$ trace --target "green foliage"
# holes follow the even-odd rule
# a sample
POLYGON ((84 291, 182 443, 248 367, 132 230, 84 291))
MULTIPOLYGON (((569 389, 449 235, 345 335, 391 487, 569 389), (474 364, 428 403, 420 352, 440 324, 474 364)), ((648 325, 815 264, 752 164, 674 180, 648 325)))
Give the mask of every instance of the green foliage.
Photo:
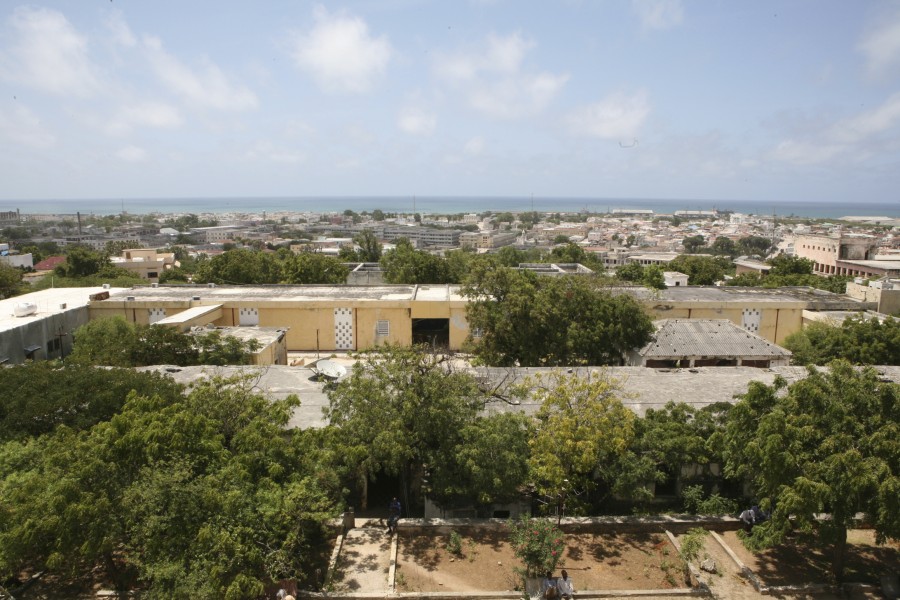
POLYGON ((524 576, 529 577, 539 577, 548 572, 553 572, 562 558, 565 542, 563 533, 548 519, 538 519, 524 516, 517 520, 511 520, 507 523, 510 530, 510 539, 515 555, 524 565, 524 576))
MULTIPOLYGON (((348 376, 329 391, 329 407, 324 411, 333 428, 341 433, 335 438, 349 470, 359 477, 374 477, 380 473, 401 477, 408 489, 421 490, 422 465, 440 465, 458 450, 462 430, 473 421, 484 405, 484 399, 471 375, 451 370, 448 360, 427 352, 427 347, 406 347, 386 345, 354 355, 357 360, 348 376)), ((453 483, 441 480, 442 471, 433 475, 434 499, 440 503, 446 499, 441 491, 455 488, 453 483)))
POLYGON ((546 498, 555 505, 560 515, 564 512, 576 514, 584 509, 582 496, 596 486, 595 473, 601 466, 613 462, 626 451, 633 437, 635 415, 620 401, 621 383, 601 371, 567 374, 557 371, 544 375, 540 374, 526 379, 517 393, 541 405, 535 416, 535 432, 529 441, 530 455, 528 461, 529 475, 536 493, 546 498))
POLYGON ((199 262, 193 280, 197 283, 235 284, 273 284, 281 281, 282 275, 281 266, 273 254, 245 249, 235 249, 224 252, 207 261, 199 262))
POLYGON ((900 365, 900 320, 890 317, 883 320, 861 317, 847 317, 840 326, 819 322, 813 323, 788 337, 783 345, 793 353, 792 359, 795 364, 808 365, 824 364, 836 358, 844 359, 853 364, 900 365))
POLYGON ((900 538, 900 385, 882 382, 874 368, 856 370, 845 361, 833 361, 826 372, 810 367, 807 377, 789 386, 779 377, 771 387, 755 381, 730 413, 725 434, 726 475, 746 478, 752 485, 764 510, 771 510, 771 519, 753 529, 752 542, 758 546, 779 544, 792 529, 817 533, 823 543, 833 545, 832 573, 838 581, 842 578, 847 529, 853 525, 856 514, 861 511, 875 530, 877 541, 900 538), (820 521, 816 516, 827 511, 830 518, 820 521))
POLYGON ((702 235, 695 235, 683 239, 682 244, 685 250, 689 254, 695 254, 701 252, 705 249, 705 240, 702 235))
POLYGON ((662 289, 666 289, 665 279, 663 271, 658 265, 650 265, 645 268, 641 282, 647 288, 660 290, 662 289))
POLYGON ((170 379, 154 373, 137 372, 130 369, 112 369, 64 364, 57 361, 39 361, 0 369, 0 389, 5 390, 0 396, 0 441, 15 440, 51 433, 61 425, 76 431, 87 429, 99 422, 109 419, 120 410, 129 392, 135 389, 138 394, 173 399, 180 396, 181 388, 170 379))
POLYGON ((350 270, 337 258, 314 252, 301 252, 286 259, 282 265, 282 274, 281 278, 284 283, 297 284, 345 284, 350 270))
POLYGON ((24 291, 24 284, 22 282, 23 272, 19 269, 2 262, 0 262, 0 299, 3 299, 15 296, 24 291))
POLYGON ((680 255, 669 263, 669 269, 688 275, 688 285, 712 285, 723 279, 726 270, 731 263, 726 257, 711 257, 680 255))
POLYGON ((231 364, 251 364, 252 353, 259 349, 259 344, 254 340, 244 342, 231 336, 224 336, 218 331, 207 331, 194 335, 182 332, 172 327, 136 324, 130 323, 119 317, 92 320, 75 331, 74 349, 66 361, 77 364, 131 367, 167 364, 183 366, 202 364, 220 365, 231 364))
POLYGON ((188 396, 175 399, 131 393, 120 413, 77 434, 66 426, 26 443, 10 442, 0 446, 0 568, 0 577, 16 576, 24 566, 61 575, 90 572, 96 566, 104 566, 120 590, 140 584, 147 598, 250 598, 262 594, 264 581, 289 576, 304 580, 324 534, 325 521, 334 514, 335 499, 326 491, 334 488, 327 471, 309 468, 311 447, 302 443, 303 432, 283 430, 298 399, 272 400, 251 393, 252 381, 215 379, 197 384, 188 396))
POLYGON ((772 246, 771 239, 764 237, 751 235, 739 239, 737 243, 737 253, 743 255, 748 255, 765 256, 772 246))
POLYGON ((682 497, 685 513, 692 514, 710 516, 734 515, 738 510, 739 504, 735 501, 715 493, 704 499, 705 494, 702 485, 686 486, 682 491, 682 497))
POLYGON ((599 281, 586 277, 540 277, 532 273, 503 268, 497 268, 474 274, 463 292, 470 300, 467 306, 467 317, 470 327, 481 331, 482 336, 473 342, 473 350, 480 361, 492 366, 534 366, 597 365, 621 364, 624 352, 645 344, 653 330, 652 322, 639 303, 627 294, 614 295, 602 288, 599 281))
POLYGON ((416 250, 407 239, 402 238, 396 241, 395 248, 383 254, 380 261, 386 282, 398 284, 433 284, 450 283, 450 276, 444 260, 425 251, 416 250))
POLYGON ((211 219, 200 219, 196 214, 189 214, 180 217, 167 219, 165 222, 165 226, 184 232, 192 228, 207 227, 213 227, 218 225, 218 221, 211 219))
POLYGON ((555 244, 561 244, 565 245, 570 243, 569 236, 563 234, 559 234, 554 237, 553 242, 555 244))
POLYGON ((719 236, 715 241, 710 248, 711 252, 715 255, 719 255, 723 256, 732 257, 736 256, 737 252, 737 247, 733 240, 723 236, 719 236))
POLYGON ((639 263, 634 262, 618 266, 615 271, 616 278, 617 278, 623 281, 636 282, 641 282, 644 277, 644 267, 639 263))
POLYGON ((455 530, 451 530, 447 538, 446 546, 445 547, 448 552, 458 557, 462 555, 462 539, 459 533, 455 530))
POLYGON ((98 274, 103 268, 111 266, 109 259, 105 254, 92 250, 86 246, 78 245, 74 245, 66 247, 66 261, 55 269, 57 275, 69 277, 85 277, 98 274))
POLYGON ((782 254, 767 261, 772 267, 770 275, 780 276, 797 275, 811 275, 814 264, 815 263, 811 260, 795 256, 784 255, 782 254))
POLYGON ((700 552, 704 549, 705 538, 709 535, 708 531, 702 528, 692 528, 680 540, 681 545, 680 556, 685 562, 693 562, 700 556, 700 552))
POLYGON ((445 456, 432 467, 432 490, 435 497, 442 498, 447 504, 456 501, 460 504, 475 503, 484 505, 511 502, 521 497, 528 475, 527 462, 529 454, 530 418, 520 413, 498 413, 479 417, 462 427, 458 445, 453 452, 445 456))

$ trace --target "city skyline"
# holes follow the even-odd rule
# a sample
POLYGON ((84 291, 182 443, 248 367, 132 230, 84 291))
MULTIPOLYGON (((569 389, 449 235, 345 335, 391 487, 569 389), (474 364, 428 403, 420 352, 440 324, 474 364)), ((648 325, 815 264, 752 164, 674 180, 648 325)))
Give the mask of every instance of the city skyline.
POLYGON ((900 5, 896 2, 756 2, 751 5, 671 0, 547 3, 482 0, 448 4, 421 0, 341 3, 271 2, 261 6, 238 3, 68 3, 58 0, 6 6, 0 17, 0 200, 25 199, 352 195, 667 198, 840 203, 891 202, 900 183, 900 5))

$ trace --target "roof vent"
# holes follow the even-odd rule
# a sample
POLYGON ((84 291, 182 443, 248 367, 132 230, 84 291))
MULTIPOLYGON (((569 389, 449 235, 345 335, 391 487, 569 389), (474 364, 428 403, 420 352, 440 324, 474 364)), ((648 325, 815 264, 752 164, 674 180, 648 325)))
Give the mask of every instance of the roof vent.
POLYGON ((67 308, 67 304, 66 303, 62 303, 59 305, 59 309, 61 310, 65 310, 67 308))
POLYGON ((212 288, 216 287, 216 284, 211 282, 206 285, 210 288, 212 288))
POLYGON ((191 300, 198 301, 201 299, 200 296, 193 296, 191 300))
POLYGON ((159 286, 159 284, 154 282, 155 283, 151 283, 151 288, 158 288, 159 286))
POLYGON ((135 299, 135 297, 133 296, 127 296, 126 299, 126 301, 134 301, 135 299))
POLYGON ((103 285, 102 283, 102 288, 105 289, 110 289, 110 284, 106 283, 104 283, 103 285))

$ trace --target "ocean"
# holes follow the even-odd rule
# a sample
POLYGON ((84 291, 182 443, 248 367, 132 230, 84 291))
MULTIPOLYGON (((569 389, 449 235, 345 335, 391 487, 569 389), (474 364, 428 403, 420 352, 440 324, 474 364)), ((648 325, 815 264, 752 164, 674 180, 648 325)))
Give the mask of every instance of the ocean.
POLYGON ((164 213, 217 213, 342 212, 348 209, 358 212, 380 210, 391 213, 455 214, 464 213, 479 213, 484 211, 603 212, 614 209, 646 209, 665 214, 680 210, 728 210, 746 214, 828 218, 834 219, 844 216, 882 216, 900 218, 900 202, 884 202, 825 203, 819 202, 672 199, 540 197, 453 197, 430 196, 420 197, 377 196, 323 196, 319 197, 260 197, 93 199, 0 200, 0 212, 19 210, 24 214, 62 214, 107 215, 125 212, 133 214, 164 213))

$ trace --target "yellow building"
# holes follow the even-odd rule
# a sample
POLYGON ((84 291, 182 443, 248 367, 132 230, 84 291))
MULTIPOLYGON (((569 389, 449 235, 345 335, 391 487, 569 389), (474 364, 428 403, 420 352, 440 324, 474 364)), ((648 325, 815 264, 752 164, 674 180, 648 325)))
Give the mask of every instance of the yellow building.
POLYGON ((154 249, 125 249, 121 256, 111 258, 112 266, 123 268, 139 276, 152 282, 158 281, 160 274, 177 265, 174 253, 159 253, 154 249))
MULTIPOLYGON (((140 287, 115 293, 105 300, 90 302, 90 319, 108 316, 122 316, 129 321, 146 324, 173 320, 185 326, 255 326, 288 329, 285 340, 288 351, 336 351, 359 350, 390 342, 398 344, 425 343, 453 351, 461 350, 469 333, 466 311, 467 300, 461 295, 459 285, 311 286, 178 286, 140 287)), ((725 319, 778 345, 804 325, 804 311, 864 310, 873 308, 875 304, 809 288, 788 288, 774 289, 694 286, 652 291, 642 288, 621 288, 615 293, 630 293, 643 303, 653 318, 706 319, 725 319)))

